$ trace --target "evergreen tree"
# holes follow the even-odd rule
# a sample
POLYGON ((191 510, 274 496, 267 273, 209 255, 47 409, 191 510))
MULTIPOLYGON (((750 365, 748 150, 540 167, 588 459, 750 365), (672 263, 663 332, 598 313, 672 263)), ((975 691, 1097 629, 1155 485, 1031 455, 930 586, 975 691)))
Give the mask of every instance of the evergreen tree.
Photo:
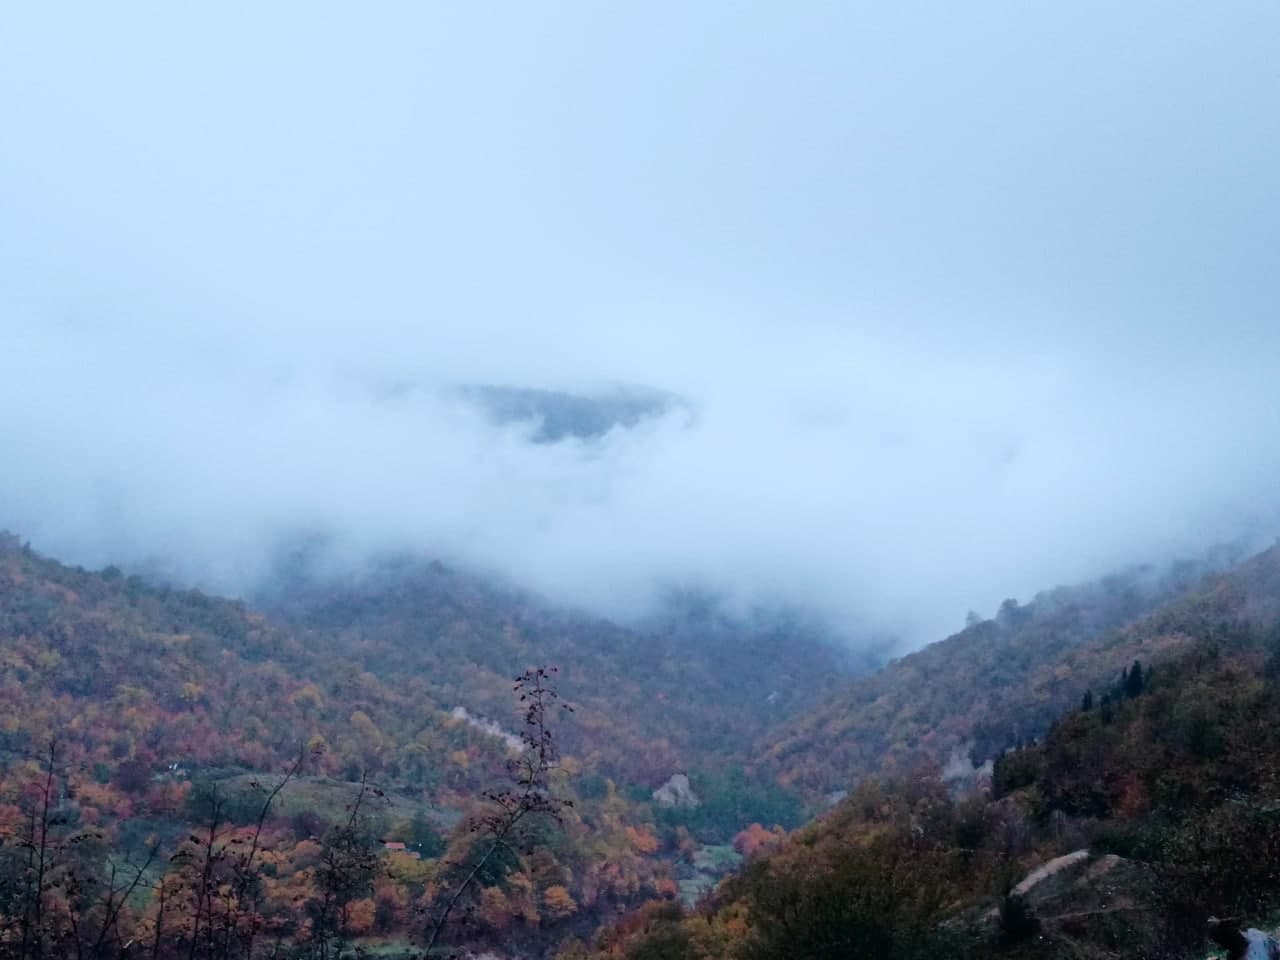
POLYGON ((1132 666, 1128 671, 1124 680, 1124 694, 1130 698, 1136 697, 1142 693, 1144 686, 1144 679, 1141 665, 1139 661, 1135 660, 1132 666))

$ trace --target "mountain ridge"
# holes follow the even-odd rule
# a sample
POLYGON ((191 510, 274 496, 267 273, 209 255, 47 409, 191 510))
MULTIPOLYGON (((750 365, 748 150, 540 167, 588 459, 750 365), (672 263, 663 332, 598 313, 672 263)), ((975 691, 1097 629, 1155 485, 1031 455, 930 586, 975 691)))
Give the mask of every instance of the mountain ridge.
POLYGON ((811 711, 783 723, 784 729, 756 746, 765 766, 783 782, 812 796, 850 788, 859 777, 904 770, 924 761, 945 764, 957 750, 979 766, 1008 745, 1037 736, 1057 714, 1077 703, 1087 688, 1102 685, 1136 657, 1158 656, 1165 641, 1124 631, 1166 604, 1195 594, 1234 560, 1236 551, 1223 549, 1197 563, 1181 563, 1158 575, 1144 567, 1080 585, 1043 591, 1024 607, 1007 599, 995 619, 972 623, 960 632, 889 663, 876 672, 853 680, 811 711))

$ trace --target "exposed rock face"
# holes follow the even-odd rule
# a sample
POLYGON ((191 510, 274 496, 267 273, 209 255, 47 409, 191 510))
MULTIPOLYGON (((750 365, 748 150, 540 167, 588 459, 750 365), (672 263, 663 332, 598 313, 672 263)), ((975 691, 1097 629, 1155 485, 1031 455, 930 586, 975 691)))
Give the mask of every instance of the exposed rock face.
POLYGON ((687 774, 675 774, 652 794, 654 800, 660 807, 682 809, 696 809, 700 804, 700 800, 692 789, 687 774))
POLYGON ((974 745, 971 740, 955 746, 952 750, 942 770, 942 777, 954 790, 961 791, 972 789, 982 783, 989 782, 993 772, 993 761, 989 759, 975 767, 969 758, 974 745))

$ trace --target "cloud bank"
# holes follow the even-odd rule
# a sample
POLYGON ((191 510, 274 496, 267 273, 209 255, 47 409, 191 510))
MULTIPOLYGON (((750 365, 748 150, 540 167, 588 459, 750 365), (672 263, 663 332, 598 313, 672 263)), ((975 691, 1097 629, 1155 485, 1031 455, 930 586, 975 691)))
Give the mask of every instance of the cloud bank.
POLYGON ((47 552, 83 563, 150 563, 216 589, 245 589, 265 568, 280 538, 324 530, 350 561, 383 549, 415 549, 504 574, 555 598, 619 616, 635 614, 664 586, 698 583, 744 601, 802 602, 845 624, 899 631, 911 644, 933 639, 1004 597, 1276 528, 1274 492, 1280 479, 1279 274, 1272 265, 1280 216, 1280 91, 1268 48, 1280 15, 1270 4, 1225 12, 1178 4, 1033 12, 1004 5, 841 5, 786 12, 781 5, 651 5, 629 12, 565 3, 536 15, 475 5, 452 15, 391 3, 371 12, 321 4, 193 12, 161 7, 14 9, 0 14, 0 124, 14 148, 0 154, 0 520, 47 552), (681 402, 596 437, 539 435, 539 424, 494 417, 461 388, 488 384, 595 395, 624 383, 671 393, 681 402))

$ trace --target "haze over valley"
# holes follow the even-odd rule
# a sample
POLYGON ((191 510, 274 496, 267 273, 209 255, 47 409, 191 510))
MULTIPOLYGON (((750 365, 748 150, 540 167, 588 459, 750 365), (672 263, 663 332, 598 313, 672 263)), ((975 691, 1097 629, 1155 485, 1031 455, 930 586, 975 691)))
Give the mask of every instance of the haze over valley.
POLYGON ((233 13, 117 17, 87 5, 62 17, 24 9, 4 13, 1 118, 15 148, 0 159, 0 319, 6 344, 0 428, 10 451, 0 484, 0 523, 69 561, 145 565, 181 582, 244 593, 282 537, 326 535, 347 566, 379 551, 409 549, 499 573, 562 601, 613 616, 636 616, 663 590, 697 585, 748 607, 761 602, 811 606, 849 635, 894 633, 908 649, 947 634, 971 608, 988 615, 1006 598, 1279 530, 1268 493, 1277 486, 1276 273, 1265 265, 1276 216, 1274 90, 1258 29, 1208 11, 1089 8, 1070 18, 1028 11, 983 12, 912 17, 832 4, 792 19, 766 7, 606 15, 569 4, 547 15, 450 15, 390 7, 377 16, 279 5, 246 37, 233 13), (591 397, 604 404, 582 433, 520 399, 523 390, 591 397), (1191 81, 1182 65, 1203 55, 1218 67, 1191 81), (1145 31, 1138 60, 1122 37, 1145 31))
POLYGON ((1280 321, 1280 78, 1274 4, 745 3, 360 5, 284 0, 268 5, 12 4, 0 18, 0 960, 206 960, 440 960, 830 960, 1194 958, 1274 947, 1280 706, 1280 321))

